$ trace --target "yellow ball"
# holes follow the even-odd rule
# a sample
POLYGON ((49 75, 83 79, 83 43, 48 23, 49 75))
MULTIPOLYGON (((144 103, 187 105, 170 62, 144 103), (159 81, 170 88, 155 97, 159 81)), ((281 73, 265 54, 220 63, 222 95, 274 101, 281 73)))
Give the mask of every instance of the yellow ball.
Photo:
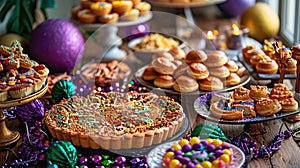
POLYGON ((175 156, 174 152, 167 152, 164 156, 164 158, 173 159, 175 156))
POLYGON ((172 147, 174 150, 181 150, 183 148, 179 145, 181 144, 173 144, 172 147))
POLYGON ((230 161, 230 156, 227 154, 223 154, 220 156, 220 160, 223 160, 225 163, 229 163, 230 161))
POLYGON ((202 167, 205 168, 211 168, 212 167, 212 163, 208 161, 205 161, 201 163, 202 167))
POLYGON ((232 155, 230 154, 232 154, 230 150, 228 149, 223 149, 224 154, 232 155))
POLYGON ((172 159, 169 164, 169 168, 175 168, 180 165, 180 161, 176 159, 172 159))
POLYGON ((212 143, 212 144, 216 146, 216 147, 222 145, 223 142, 222 141, 218 139, 214 139, 212 143))
POLYGON ((212 164, 214 168, 218 168, 219 166, 219 160, 214 160, 212 163, 212 164))
POLYGON ((206 141, 211 144, 214 140, 215 139, 207 138, 206 141))
POLYGON ((190 140, 184 139, 183 139, 179 141, 180 146, 182 147, 190 142, 188 141, 190 140))
POLYGON ((204 168, 200 165, 202 164, 197 164, 196 163, 195 168, 204 168))
POLYGON ((200 143, 200 139, 197 137, 192 137, 189 142, 190 145, 193 145, 197 143, 200 143))

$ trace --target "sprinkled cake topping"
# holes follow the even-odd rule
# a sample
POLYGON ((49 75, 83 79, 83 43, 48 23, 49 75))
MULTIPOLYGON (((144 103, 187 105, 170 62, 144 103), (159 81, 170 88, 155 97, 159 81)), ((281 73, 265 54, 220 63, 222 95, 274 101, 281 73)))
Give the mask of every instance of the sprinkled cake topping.
POLYGON ((183 117, 182 107, 171 98, 164 96, 160 96, 150 93, 142 93, 132 92, 126 93, 110 92, 106 93, 102 92, 83 97, 79 96, 74 96, 69 100, 64 100, 57 104, 50 110, 48 111, 48 115, 55 126, 64 129, 71 130, 77 132, 81 132, 98 135, 123 135, 129 133, 141 133, 146 131, 168 126, 179 119, 183 117))

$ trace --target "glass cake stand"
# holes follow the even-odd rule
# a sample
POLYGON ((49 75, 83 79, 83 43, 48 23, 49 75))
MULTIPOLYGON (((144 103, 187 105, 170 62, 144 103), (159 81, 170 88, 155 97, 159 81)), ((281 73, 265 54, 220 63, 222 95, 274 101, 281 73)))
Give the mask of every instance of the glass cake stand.
POLYGON ((0 103, 0 147, 8 146, 18 141, 20 137, 20 135, 18 131, 12 131, 7 128, 5 121, 5 115, 3 114, 3 110, 10 107, 23 105, 42 97, 47 91, 48 87, 48 81, 46 81, 43 86, 39 91, 27 96, 23 98, 15 99, 11 99, 0 103))
MULTIPOLYGON (((207 94, 201 96, 194 101, 194 108, 195 110, 201 117, 210 121, 222 124, 236 125, 240 125, 245 124, 244 130, 250 134, 253 135, 257 135, 262 133, 266 133, 263 123, 269 121, 289 117, 297 114, 300 113, 300 105, 297 110, 292 112, 286 113, 280 112, 270 116, 265 117, 261 116, 259 116, 252 118, 246 118, 238 120, 226 120, 218 118, 214 116, 210 113, 209 106, 209 101, 207 98, 207 94)), ((295 92, 294 98, 299 104, 300 100, 300 94, 296 93, 295 92)), ((225 93, 228 94, 230 93, 225 93)))

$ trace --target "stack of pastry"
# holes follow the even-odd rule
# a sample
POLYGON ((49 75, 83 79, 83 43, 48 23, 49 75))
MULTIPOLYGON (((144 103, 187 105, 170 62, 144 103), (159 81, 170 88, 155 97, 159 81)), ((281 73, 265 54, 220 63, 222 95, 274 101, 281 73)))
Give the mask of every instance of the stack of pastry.
POLYGON ((241 78, 244 74, 245 69, 238 66, 236 62, 229 60, 223 51, 213 51, 207 54, 201 50, 191 50, 186 54, 182 49, 178 48, 174 48, 167 52, 160 52, 156 53, 153 57, 152 63, 145 69, 142 75, 142 78, 147 81, 153 81, 154 86, 162 88, 173 89, 179 92, 191 92, 199 90, 206 91, 213 91, 222 90, 226 86, 233 86, 238 84, 241 82, 241 78))
POLYGON ((72 18, 81 22, 82 23, 113 23, 119 21, 131 21, 135 20, 140 16, 145 14, 149 12, 151 8, 150 4, 146 2, 141 2, 141 0, 125 0, 127 1, 120 0, 114 1, 116 0, 105 0, 101 1, 95 0, 81 0, 80 6, 74 7, 72 10, 72 18))
POLYGON ((298 108, 298 102, 294 98, 293 93, 287 88, 285 84, 277 83, 279 84, 274 84, 274 86, 269 93, 267 86, 251 85, 249 89, 242 87, 242 86, 234 90, 230 96, 230 98, 223 96, 223 98, 216 94, 214 94, 211 99, 218 100, 210 103, 210 111, 212 115, 218 118, 229 120, 234 120, 246 118, 250 118, 258 116, 270 116, 275 114, 281 111, 285 113, 296 111, 298 108), (217 96, 219 98, 214 98, 217 96))
MULTIPOLYGON (((242 49, 242 53, 245 60, 250 63, 253 68, 259 73, 264 74, 274 74, 278 73, 279 66, 278 65, 275 60, 275 50, 271 43, 272 42, 266 41, 264 43, 263 49, 259 48, 258 46, 250 45, 249 45, 242 49)), ((289 59, 288 63, 287 64, 286 73, 289 74, 295 74, 296 72, 296 67, 297 61, 294 59, 289 59)))
POLYGON ((23 49, 21 45, 17 40, 11 46, 7 46, 1 45, 0 48, 0 101, 5 101, 11 98, 14 99, 23 98, 31 94, 40 90, 46 81, 49 73, 49 69, 43 64, 40 64, 35 61, 30 59, 27 54, 23 54, 23 49))

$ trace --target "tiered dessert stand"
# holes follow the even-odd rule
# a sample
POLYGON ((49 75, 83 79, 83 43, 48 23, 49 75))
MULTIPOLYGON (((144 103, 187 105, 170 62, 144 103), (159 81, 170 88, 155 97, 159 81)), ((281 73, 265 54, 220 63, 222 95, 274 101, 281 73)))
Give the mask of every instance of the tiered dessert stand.
POLYGON ((20 135, 18 131, 12 131, 7 128, 5 121, 5 115, 3 114, 3 110, 10 107, 23 105, 42 97, 47 91, 48 87, 48 82, 46 82, 42 88, 42 89, 26 97, 18 99, 13 99, 5 101, 0 103, 0 147, 5 147, 10 145, 18 141, 20 137, 20 135))
POLYGON ((121 60, 126 56, 126 52, 120 49, 119 47, 122 43, 122 38, 118 36, 118 27, 126 27, 140 24, 149 21, 152 17, 152 13, 150 12, 146 14, 141 16, 139 16, 136 20, 130 21, 121 21, 114 23, 103 24, 97 23, 87 24, 83 24, 77 21, 74 21, 76 24, 87 32, 92 32, 92 34, 86 42, 85 47, 85 56, 83 59, 83 63, 84 62, 90 62, 91 61, 90 57, 93 57, 95 59, 113 60, 114 59, 121 60), (84 59, 89 59, 86 61, 84 59))
POLYGON ((151 5, 160 7, 169 8, 181 8, 184 10, 184 14, 186 18, 189 22, 192 25, 196 26, 193 16, 191 10, 191 8, 195 7, 199 7, 212 5, 220 3, 225 2, 225 0, 203 0, 192 2, 161 2, 157 0, 147 0, 151 5))

